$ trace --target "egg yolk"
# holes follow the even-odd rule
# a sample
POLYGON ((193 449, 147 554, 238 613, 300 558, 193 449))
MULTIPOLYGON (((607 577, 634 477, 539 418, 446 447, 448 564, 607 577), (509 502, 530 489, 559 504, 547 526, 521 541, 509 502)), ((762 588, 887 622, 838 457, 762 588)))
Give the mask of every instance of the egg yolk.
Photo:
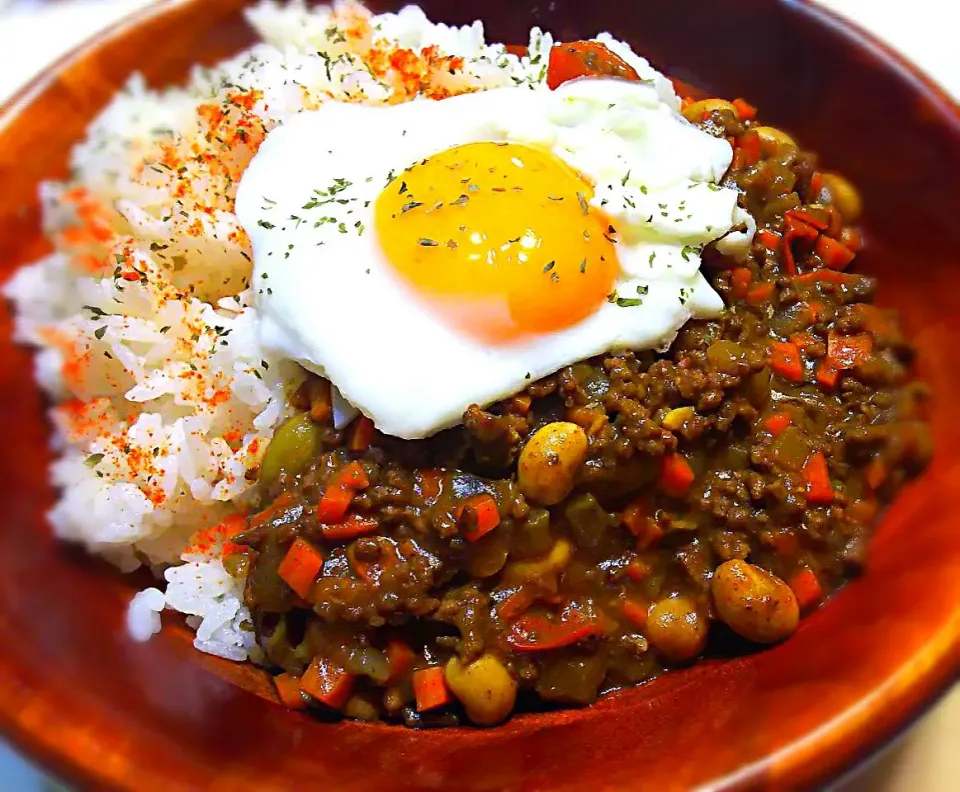
POLYGON ((374 207, 378 239, 391 266, 447 323, 486 343, 508 343, 530 335, 557 331, 574 325, 594 313, 612 290, 618 267, 615 247, 616 232, 602 212, 589 205, 594 190, 572 168, 549 152, 521 144, 482 142, 453 147, 414 165, 397 176, 383 189, 374 207))

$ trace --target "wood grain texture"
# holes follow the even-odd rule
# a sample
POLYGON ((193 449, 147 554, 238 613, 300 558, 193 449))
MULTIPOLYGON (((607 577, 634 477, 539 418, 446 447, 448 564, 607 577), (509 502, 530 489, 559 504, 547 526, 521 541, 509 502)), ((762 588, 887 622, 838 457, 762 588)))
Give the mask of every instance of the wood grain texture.
MULTIPOLYGON (((168 630, 146 646, 132 643, 123 635, 123 609, 137 584, 52 541, 42 515, 54 498, 46 479, 48 429, 27 353, 11 344, 8 306, 0 307, 0 484, 5 510, 0 532, 0 728, 56 772, 87 788, 154 790, 420 789, 501 790, 524 789, 788 789, 822 782, 887 739, 909 722, 960 670, 960 425, 954 417, 953 394, 960 389, 958 255, 960 248, 960 111, 879 45, 802 5, 746 0, 734 4, 697 0, 595 4, 489 1, 483 4, 425 0, 428 15, 461 23, 483 14, 491 40, 522 41, 530 24, 540 23, 567 39, 607 28, 648 54, 656 65, 717 95, 746 95, 770 122, 785 127, 862 187, 870 245, 858 262, 881 280, 880 302, 898 307, 920 350, 919 372, 933 387, 932 419, 938 449, 932 467, 889 511, 873 545, 865 574, 806 621, 790 642, 748 657, 704 664, 600 701, 591 709, 519 717, 498 729, 419 732, 378 724, 324 724, 271 703, 270 688, 255 670, 195 654, 184 630, 168 630)), ((46 250, 38 228, 37 181, 65 175, 69 148, 95 113, 135 68, 155 84, 183 78, 190 62, 214 62, 251 41, 240 15, 241 0, 186 0, 165 4, 62 61, 45 80, 15 101, 0 122, 0 277, 46 250)))

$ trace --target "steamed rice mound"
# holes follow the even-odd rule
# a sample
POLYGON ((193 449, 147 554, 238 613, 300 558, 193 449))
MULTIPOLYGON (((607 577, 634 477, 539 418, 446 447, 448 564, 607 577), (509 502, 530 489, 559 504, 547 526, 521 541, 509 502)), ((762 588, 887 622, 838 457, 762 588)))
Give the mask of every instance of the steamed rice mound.
POLYGON ((286 395, 299 385, 303 372, 293 363, 272 358, 258 347, 255 304, 249 243, 233 212, 237 181, 267 133, 292 115, 330 100, 383 104, 430 99, 501 86, 543 84, 551 38, 533 29, 529 57, 517 58, 500 45, 485 45, 481 22, 460 29, 430 23, 418 8, 374 17, 353 2, 307 10, 301 4, 262 3, 247 14, 264 42, 213 68, 196 70, 185 88, 153 92, 136 76, 89 127, 87 139, 73 149, 70 181, 42 185, 44 229, 53 246, 52 254, 17 273, 4 290, 17 306, 16 338, 37 347, 36 376, 51 400, 57 458, 51 476, 63 494, 49 515, 57 536, 81 544, 128 572, 145 563, 167 579, 166 592, 151 588, 135 597, 127 617, 131 635, 144 640, 160 628, 160 612, 167 606, 186 614, 200 650, 241 661, 257 650, 241 595, 243 583, 226 573, 220 557, 231 534, 231 514, 243 513, 259 462, 273 429, 287 416, 286 395))

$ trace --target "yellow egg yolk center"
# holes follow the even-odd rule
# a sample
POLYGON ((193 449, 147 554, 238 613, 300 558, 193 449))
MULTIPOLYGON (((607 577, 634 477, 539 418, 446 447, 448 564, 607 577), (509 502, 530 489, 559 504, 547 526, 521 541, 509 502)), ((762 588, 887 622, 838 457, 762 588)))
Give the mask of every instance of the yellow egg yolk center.
POLYGON ((594 189, 570 167, 548 151, 516 143, 477 142, 450 148, 408 168, 387 185, 376 201, 375 220, 379 243, 393 268, 447 323, 484 342, 507 343, 532 335, 555 332, 574 325, 594 313, 611 292, 618 269, 615 245, 616 232, 602 212, 589 205, 594 189))

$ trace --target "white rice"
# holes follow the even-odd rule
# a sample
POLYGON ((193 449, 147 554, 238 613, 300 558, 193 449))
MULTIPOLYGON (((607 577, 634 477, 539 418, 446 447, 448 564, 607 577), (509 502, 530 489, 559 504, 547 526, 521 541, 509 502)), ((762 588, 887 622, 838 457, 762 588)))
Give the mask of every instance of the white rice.
MULTIPOLYGON (((531 30, 529 58, 510 56, 502 45, 486 45, 481 22, 460 29, 432 23, 415 7, 376 17, 350 2, 306 10, 301 1, 282 6, 265 1, 247 13, 264 42, 211 69, 196 69, 187 86, 153 93, 136 76, 90 126, 86 139, 73 149, 71 181, 41 185, 45 228, 55 252, 17 273, 4 290, 17 306, 16 338, 37 347, 36 377, 53 402, 54 443, 59 454, 51 475, 63 494, 49 516, 57 536, 81 544, 127 571, 146 563, 166 579, 166 591, 151 587, 134 597, 127 616, 130 635, 143 641, 159 630, 164 607, 186 614, 198 649, 235 660, 245 660, 255 647, 242 597, 243 583, 224 572, 218 540, 210 541, 204 530, 249 507, 250 479, 273 429, 286 416, 286 397, 303 377, 296 365, 266 355, 258 346, 247 240, 232 211, 236 183, 264 133, 294 114, 331 100, 391 103, 506 85, 543 86, 551 37, 531 30), (407 47, 423 70, 412 80, 384 64, 383 51, 407 47), (449 57, 463 58, 463 65, 451 70, 449 57)), ((628 60, 644 75, 654 75, 647 64, 627 50, 628 60)))

